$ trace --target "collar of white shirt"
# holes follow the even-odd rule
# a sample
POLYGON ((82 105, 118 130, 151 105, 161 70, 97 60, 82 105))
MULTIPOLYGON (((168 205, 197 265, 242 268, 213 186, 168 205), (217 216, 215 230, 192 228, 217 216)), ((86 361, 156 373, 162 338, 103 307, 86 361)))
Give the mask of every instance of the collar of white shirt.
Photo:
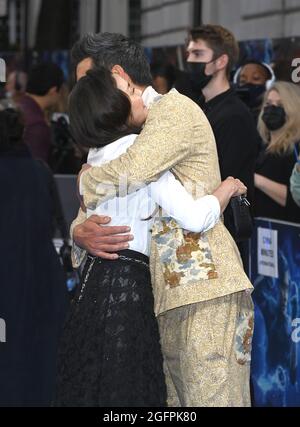
POLYGON ((152 86, 148 86, 143 93, 142 98, 145 105, 148 108, 154 103, 160 99, 163 96, 156 92, 152 86))

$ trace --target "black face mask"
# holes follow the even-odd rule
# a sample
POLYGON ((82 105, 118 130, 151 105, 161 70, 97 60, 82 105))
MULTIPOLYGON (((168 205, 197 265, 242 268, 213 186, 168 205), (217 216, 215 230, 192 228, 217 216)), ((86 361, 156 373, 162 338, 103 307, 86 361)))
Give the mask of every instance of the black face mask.
POLYGON ((265 85, 256 85, 249 83, 242 86, 238 87, 236 91, 237 93, 240 97, 247 105, 250 109, 254 109, 258 107, 262 104, 263 96, 264 93, 266 89, 265 85))
POLYGON ((286 122, 286 113, 283 107, 270 105, 271 106, 266 106, 263 113, 262 119, 270 131, 274 131, 278 130, 283 127, 286 122))
POLYGON ((193 90, 198 93, 209 84, 213 77, 213 75, 206 75, 205 72, 206 65, 211 63, 215 61, 216 60, 212 60, 212 61, 206 63, 204 62, 187 62, 187 66, 186 66, 189 79, 193 90))

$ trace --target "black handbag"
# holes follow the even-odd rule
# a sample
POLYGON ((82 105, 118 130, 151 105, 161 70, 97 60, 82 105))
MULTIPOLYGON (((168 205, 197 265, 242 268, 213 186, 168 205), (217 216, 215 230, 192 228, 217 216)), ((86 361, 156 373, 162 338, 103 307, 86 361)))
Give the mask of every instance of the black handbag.
POLYGON ((233 230, 236 243, 237 242, 241 242, 247 240, 252 237, 253 227, 253 222, 250 209, 250 203, 244 195, 242 196, 238 196, 231 199, 230 205, 232 210, 234 230, 233 230))

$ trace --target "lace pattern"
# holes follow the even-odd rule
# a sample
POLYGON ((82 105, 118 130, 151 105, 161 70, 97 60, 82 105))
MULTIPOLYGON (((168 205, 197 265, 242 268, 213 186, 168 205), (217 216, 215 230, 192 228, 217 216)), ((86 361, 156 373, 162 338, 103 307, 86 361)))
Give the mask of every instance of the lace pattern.
POLYGON ((137 263, 129 259, 123 259, 116 261, 108 261, 89 257, 83 271, 83 281, 73 301, 65 327, 60 349, 56 395, 54 406, 85 406, 128 407, 165 406, 166 392, 158 328, 153 309, 153 299, 149 268, 141 263, 137 263))

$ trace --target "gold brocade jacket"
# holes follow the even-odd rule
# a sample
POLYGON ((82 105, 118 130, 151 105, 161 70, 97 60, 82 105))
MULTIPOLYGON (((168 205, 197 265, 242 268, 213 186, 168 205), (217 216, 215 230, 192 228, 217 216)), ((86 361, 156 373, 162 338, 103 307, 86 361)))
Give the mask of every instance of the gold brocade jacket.
MULTIPOLYGON (((193 196, 197 198, 212 193, 219 185, 221 181, 215 139, 210 125, 204 113, 193 101, 175 91, 171 91, 152 105, 143 131, 124 155, 102 166, 89 169, 82 177, 82 183, 85 205, 93 209, 99 204, 116 195, 115 187, 110 190, 112 182, 117 188, 121 176, 126 177, 128 186, 142 182, 147 183, 157 180, 161 173, 171 170, 193 196)), ((253 288, 244 271, 239 253, 236 245, 222 221, 206 233, 189 233, 181 229, 172 218, 157 218, 153 226, 151 248, 150 263, 152 282, 155 300, 155 311, 157 315, 180 306, 209 300, 253 288)), ((76 267, 81 263, 85 255, 84 251, 74 245, 73 262, 76 267)), ((71 229, 86 218, 81 211, 71 229)))

